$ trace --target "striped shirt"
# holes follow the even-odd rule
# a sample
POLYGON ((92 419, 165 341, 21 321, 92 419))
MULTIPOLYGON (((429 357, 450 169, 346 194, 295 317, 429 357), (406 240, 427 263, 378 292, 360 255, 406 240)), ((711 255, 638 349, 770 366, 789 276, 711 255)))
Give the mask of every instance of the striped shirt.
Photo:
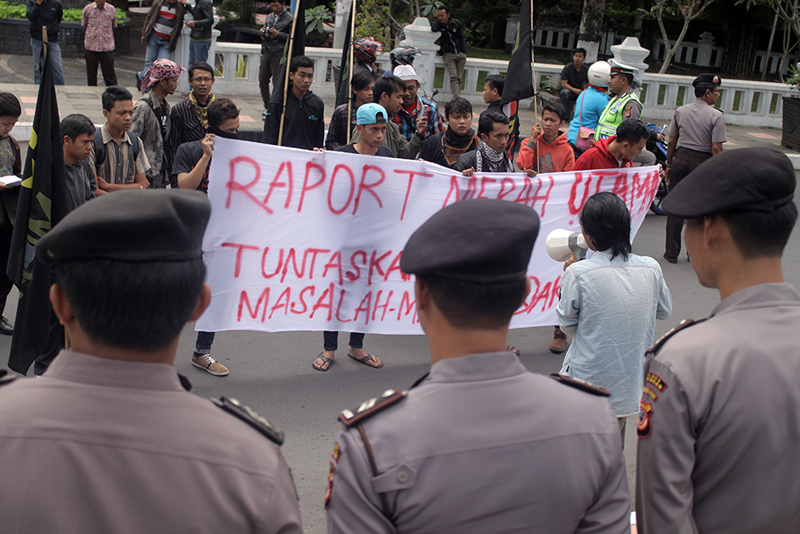
POLYGON ((149 170, 150 166, 141 141, 136 135, 130 132, 125 132, 125 137, 120 145, 113 139, 106 125, 102 125, 101 130, 103 142, 106 148, 106 157, 104 162, 98 167, 95 160, 96 159, 94 147, 90 155, 90 162, 94 167, 98 175, 109 183, 121 185, 134 183, 135 176, 149 170), (137 160, 133 162, 133 144, 134 140, 139 143, 139 154, 137 160))
MULTIPOLYGON (((170 129, 166 143, 165 154, 167 156, 169 175, 174 164, 176 155, 180 145, 192 141, 202 140, 206 133, 200 122, 188 97, 171 108, 170 116, 170 129)), ((172 185, 177 188, 177 183, 172 185)), ((207 104, 210 104, 210 97, 207 104)))
POLYGON ((169 40, 174 27, 177 13, 177 2, 173 3, 166 1, 162 6, 157 20, 152 31, 160 37, 166 40, 169 40))

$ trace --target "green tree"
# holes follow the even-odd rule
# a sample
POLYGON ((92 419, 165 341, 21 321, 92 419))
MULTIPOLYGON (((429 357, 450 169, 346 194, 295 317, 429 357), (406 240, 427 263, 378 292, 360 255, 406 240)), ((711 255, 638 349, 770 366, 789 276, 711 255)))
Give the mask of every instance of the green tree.
POLYGON ((388 0, 360 0, 357 7, 355 21, 355 38, 372 37, 384 44, 384 48, 391 48, 391 42, 390 27, 387 23, 390 18, 388 0))
POLYGON ((667 52, 659 73, 665 73, 671 63, 673 57, 683 40, 686 34, 691 21, 701 16, 709 5, 710 5, 716 0, 654 0, 654 5, 649 12, 657 21, 667 52), (683 20, 682 28, 673 46, 669 46, 669 37, 663 20, 665 14, 675 16, 682 16, 683 20))

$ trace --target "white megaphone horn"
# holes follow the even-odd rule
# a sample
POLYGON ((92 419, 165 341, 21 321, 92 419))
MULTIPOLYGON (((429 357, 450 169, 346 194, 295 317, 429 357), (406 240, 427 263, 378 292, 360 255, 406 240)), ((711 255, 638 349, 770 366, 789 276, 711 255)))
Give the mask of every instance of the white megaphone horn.
POLYGON ((545 244, 548 255, 557 262, 566 262, 573 253, 577 260, 585 259, 588 246, 582 233, 564 229, 558 229, 553 231, 547 236, 545 244))

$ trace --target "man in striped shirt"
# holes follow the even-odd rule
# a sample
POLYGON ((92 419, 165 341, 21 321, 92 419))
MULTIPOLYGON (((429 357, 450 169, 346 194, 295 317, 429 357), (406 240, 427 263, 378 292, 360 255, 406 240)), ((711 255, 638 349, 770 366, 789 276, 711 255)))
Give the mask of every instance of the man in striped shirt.
POLYGON ((181 30, 188 0, 155 0, 147 15, 143 26, 141 40, 142 44, 147 46, 144 69, 136 75, 138 89, 152 63, 157 59, 170 59, 176 47, 181 30))

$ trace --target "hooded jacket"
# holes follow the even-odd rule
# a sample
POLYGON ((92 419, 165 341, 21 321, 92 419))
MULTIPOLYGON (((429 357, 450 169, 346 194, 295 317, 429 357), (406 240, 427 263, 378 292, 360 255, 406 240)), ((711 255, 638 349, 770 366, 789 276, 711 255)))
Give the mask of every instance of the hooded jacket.
POLYGON ((539 167, 536 169, 537 143, 528 137, 522 141, 522 146, 516 160, 517 167, 523 170, 532 169, 542 173, 564 172, 572 170, 575 164, 575 156, 572 148, 568 143, 565 133, 559 131, 555 140, 550 144, 544 140, 544 131, 538 135, 539 167))
POLYGON ((615 140, 617 136, 613 136, 606 139, 602 139, 595 142, 593 147, 583 153, 576 162, 572 170, 574 171, 583 170, 608 169, 628 167, 632 167, 632 162, 624 157, 620 163, 613 154, 609 151, 608 146, 611 142, 615 140))

